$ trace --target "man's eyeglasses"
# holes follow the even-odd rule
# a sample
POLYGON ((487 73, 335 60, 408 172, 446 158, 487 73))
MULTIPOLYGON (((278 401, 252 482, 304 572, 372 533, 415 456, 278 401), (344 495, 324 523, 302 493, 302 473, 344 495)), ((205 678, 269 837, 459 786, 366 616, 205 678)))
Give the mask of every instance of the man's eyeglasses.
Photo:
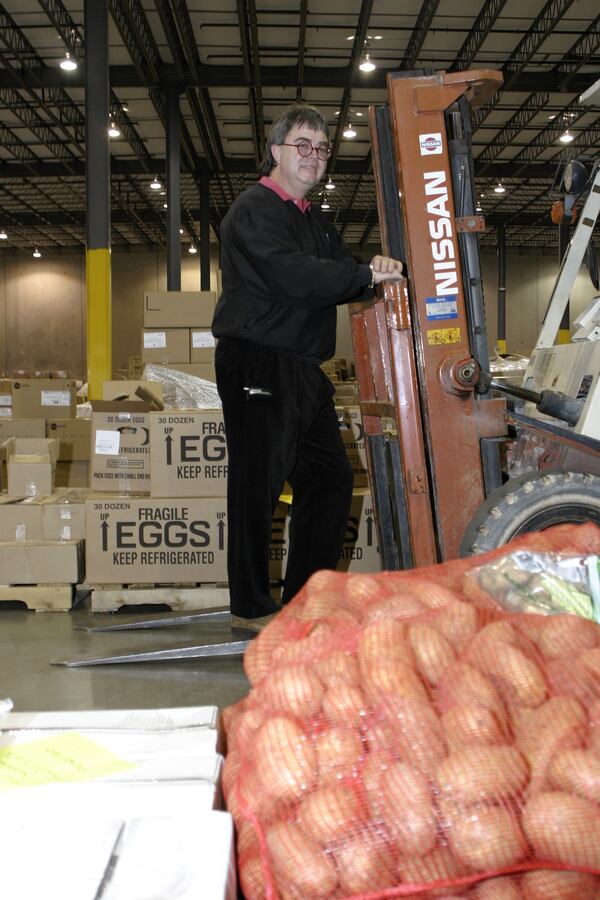
POLYGON ((281 146, 288 146, 295 147, 301 157, 306 158, 310 157, 314 150, 316 151, 317 157, 322 161, 329 159, 331 153, 331 149, 329 145, 324 143, 314 146, 309 139, 303 139, 296 143, 288 143, 282 142, 281 146))

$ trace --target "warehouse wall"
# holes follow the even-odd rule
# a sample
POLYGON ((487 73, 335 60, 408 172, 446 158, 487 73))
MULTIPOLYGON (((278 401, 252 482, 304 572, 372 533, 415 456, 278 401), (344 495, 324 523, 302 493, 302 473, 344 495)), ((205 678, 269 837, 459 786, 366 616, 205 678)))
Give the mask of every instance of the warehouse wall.
MULTIPOLYGON (((67 370, 72 377, 85 378, 85 259, 83 254, 48 256, 36 260, 29 256, 15 256, 0 252, 0 370, 11 374, 20 370, 67 370)), ((143 291, 166 289, 166 270, 163 251, 139 253, 112 253, 113 364, 114 370, 126 370, 129 356, 139 354, 143 291)), ((509 253, 507 259, 507 350, 512 353, 528 355, 537 335, 558 269, 556 255, 532 251, 521 253, 509 253)), ((496 255, 493 249, 484 248, 481 255, 490 346, 494 346, 497 333, 497 296, 496 255)), ((581 270, 571 297, 571 321, 577 316, 592 298, 593 289, 586 272, 581 270)), ((352 358, 352 345, 347 308, 339 307, 337 356, 352 358)), ((199 259, 184 253, 182 259, 182 290, 200 289, 199 259)), ((220 287, 216 246, 211 259, 211 289, 218 291, 220 287)))
MULTIPOLYGON (((28 256, 12 256, 2 253, 0 257, 0 370, 9 374, 34 370, 66 370, 71 377, 85 379, 86 331, 85 256, 81 254, 48 255, 38 259, 28 256)), ((145 253, 112 253, 113 370, 127 370, 128 356, 139 354, 142 323, 143 294, 145 290, 166 290, 166 263, 162 252, 145 253)), ((199 258, 185 253, 182 258, 182 290, 200 290, 199 258)), ((211 290, 219 290, 217 249, 215 249, 211 264, 211 290)))

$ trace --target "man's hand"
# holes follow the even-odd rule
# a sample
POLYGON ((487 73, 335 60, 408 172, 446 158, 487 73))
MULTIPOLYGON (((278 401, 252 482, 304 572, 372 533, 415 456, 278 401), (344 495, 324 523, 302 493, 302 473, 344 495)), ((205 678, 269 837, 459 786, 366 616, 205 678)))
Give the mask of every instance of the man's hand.
POLYGON ((372 280, 374 285, 381 283, 383 281, 399 281, 403 276, 403 262, 386 256, 376 255, 372 259, 369 265, 372 271, 372 280))

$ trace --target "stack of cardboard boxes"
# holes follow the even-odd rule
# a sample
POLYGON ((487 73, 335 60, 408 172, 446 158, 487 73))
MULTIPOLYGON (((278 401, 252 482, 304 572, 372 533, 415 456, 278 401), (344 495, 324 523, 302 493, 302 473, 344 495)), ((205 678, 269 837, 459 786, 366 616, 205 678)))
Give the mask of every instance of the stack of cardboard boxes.
POLYGON ((0 828, 0 839, 4 852, 0 880, 4 896, 14 898, 42 897, 83 898, 167 897, 236 899, 233 821, 222 809, 220 782, 222 740, 218 730, 218 709, 213 706, 147 710, 109 710, 6 713, 0 720, 0 749, 10 753, 10 765, 5 765, 3 801, 4 816, 0 828))
POLYGON ((75 382, 68 379, 23 378, 10 381, 10 397, 12 417, 0 417, 0 440, 3 470, 2 477, 7 493, 3 494, 0 506, 0 584, 74 584, 83 579, 83 539, 82 500, 60 486, 70 483, 71 465, 82 463, 82 471, 77 475, 83 485, 87 485, 87 460, 89 456, 89 421, 76 419, 76 401, 75 382))
POLYGON ((92 468, 92 490, 86 504, 86 577, 89 584, 174 583, 216 583, 226 581, 226 502, 227 458, 222 412, 210 410, 118 411, 113 403, 113 411, 100 414, 94 410, 92 424, 95 441, 92 468), (113 455, 102 453, 104 447, 113 451, 113 455))
POLYGON ((211 332, 211 326, 217 295, 212 291, 172 292, 146 292, 144 298, 144 324, 141 340, 141 362, 167 366, 214 382, 214 358, 215 342, 211 332))
MULTIPOLYGON (((0 584, 77 583, 84 580, 93 585, 226 583, 227 510, 226 499, 228 461, 222 413, 218 410, 154 409, 137 395, 138 382, 105 382, 103 401, 93 401, 91 419, 75 419, 75 383, 38 379, 12 383, 13 410, 20 414, 12 418, 0 418, 0 434, 8 492, 0 499, 0 584), (85 538, 85 574, 82 568, 82 542, 85 538), (43 418, 49 408, 53 418, 43 418)), ((354 472, 354 495, 340 569, 365 572, 379 570, 376 533, 367 475, 364 437, 359 406, 337 407, 342 437, 354 472)), ((271 548, 271 578, 277 581, 285 576, 291 496, 278 507, 273 522, 271 548)), ((144 387, 160 401, 160 385, 149 383, 144 387)))

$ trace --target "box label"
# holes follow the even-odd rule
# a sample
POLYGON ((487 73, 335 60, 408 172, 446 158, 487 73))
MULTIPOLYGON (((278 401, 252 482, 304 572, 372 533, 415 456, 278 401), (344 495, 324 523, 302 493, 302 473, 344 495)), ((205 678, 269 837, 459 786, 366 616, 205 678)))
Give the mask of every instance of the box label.
POLYGON ((147 332, 143 334, 143 345, 145 349, 166 349, 166 332, 147 332))
POLYGON ((130 500, 116 496, 108 500, 90 498, 86 504, 86 548, 87 576, 91 583, 132 582, 164 582, 179 580, 193 583, 226 580, 226 500, 214 499, 177 500, 172 498, 160 501, 148 498, 130 500))
POLYGON ((8 407, 12 406, 12 394, 0 394, 0 407, 8 407))
POLYGON ((197 349, 210 348, 215 346, 215 339, 210 331, 192 331, 192 348, 197 349))
POLYGON ((118 431, 109 431, 97 430, 95 440, 95 453, 102 455, 118 455, 120 448, 120 440, 121 436, 118 431))
POLYGON ((41 406, 61 407, 70 406, 70 395, 68 391, 53 391, 41 390, 41 406))

